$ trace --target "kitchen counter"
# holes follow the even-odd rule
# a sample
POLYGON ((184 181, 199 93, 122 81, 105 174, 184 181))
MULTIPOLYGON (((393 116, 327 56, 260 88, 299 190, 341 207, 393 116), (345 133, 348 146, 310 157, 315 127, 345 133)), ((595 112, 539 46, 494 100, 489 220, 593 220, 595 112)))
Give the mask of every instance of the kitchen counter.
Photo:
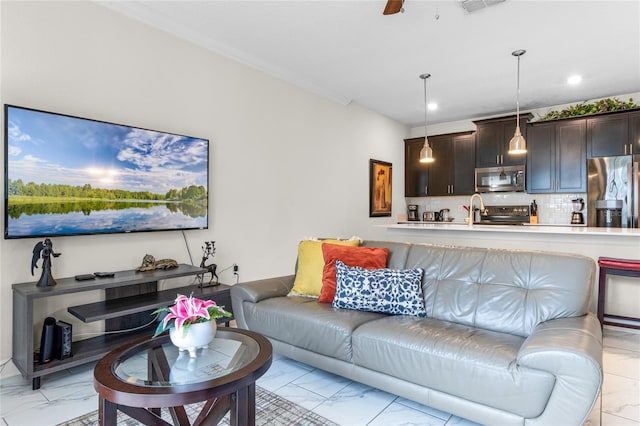
POLYGON ((588 227, 584 225, 534 224, 510 225, 499 225, 475 224, 470 227, 467 223, 453 221, 455 222, 401 222, 396 224, 382 225, 389 229, 397 229, 417 231, 449 231, 472 232, 506 233, 537 234, 552 234, 609 236, 639 238, 638 242, 640 245, 640 229, 616 228, 588 227))

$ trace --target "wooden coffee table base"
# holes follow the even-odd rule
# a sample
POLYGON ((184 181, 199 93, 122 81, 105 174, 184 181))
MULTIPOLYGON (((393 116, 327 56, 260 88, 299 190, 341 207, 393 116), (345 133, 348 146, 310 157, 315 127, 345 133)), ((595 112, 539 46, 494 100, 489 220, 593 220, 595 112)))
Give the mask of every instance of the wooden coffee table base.
POLYGON ((165 351, 169 339, 167 334, 154 339, 143 338, 124 345, 111 352, 98 362, 94 370, 94 385, 99 397, 99 426, 117 426, 117 414, 118 410, 146 425, 217 425, 229 411, 231 426, 255 426, 255 381, 268 370, 272 359, 272 346, 265 337, 251 331, 227 328, 218 329, 217 336, 243 342, 244 351, 251 354, 244 364, 226 374, 217 374, 205 379, 188 383, 171 383, 171 370, 165 351), (141 383, 131 382, 128 377, 117 377, 114 372, 117 366, 132 356, 143 352, 147 354, 147 370, 149 382, 141 383), (204 402, 196 419, 191 424, 184 406, 204 402), (161 419, 161 407, 168 409, 173 423, 161 419))
MULTIPOLYGON (((173 425, 190 425, 195 426, 216 425, 223 419, 227 412, 230 412, 230 426, 255 426, 255 384, 251 384, 245 388, 239 389, 234 393, 206 401, 196 419, 191 423, 183 406, 167 407, 173 420, 173 425)), ((134 407, 113 403, 99 396, 99 426, 117 426, 117 414, 118 410, 146 425, 164 425, 171 426, 172 424, 160 418, 160 409, 134 407)))

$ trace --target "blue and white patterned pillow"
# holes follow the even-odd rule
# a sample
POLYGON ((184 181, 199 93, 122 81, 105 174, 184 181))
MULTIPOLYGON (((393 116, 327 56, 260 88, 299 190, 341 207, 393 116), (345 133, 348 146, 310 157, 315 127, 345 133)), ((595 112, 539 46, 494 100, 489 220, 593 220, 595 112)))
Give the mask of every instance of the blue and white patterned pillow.
POLYGON ((422 282, 423 270, 419 268, 403 270, 383 269, 368 270, 360 267, 349 267, 339 260, 336 260, 336 294, 332 304, 333 308, 339 308, 377 312, 399 315, 412 315, 422 317, 426 315, 425 305, 422 288, 422 282))

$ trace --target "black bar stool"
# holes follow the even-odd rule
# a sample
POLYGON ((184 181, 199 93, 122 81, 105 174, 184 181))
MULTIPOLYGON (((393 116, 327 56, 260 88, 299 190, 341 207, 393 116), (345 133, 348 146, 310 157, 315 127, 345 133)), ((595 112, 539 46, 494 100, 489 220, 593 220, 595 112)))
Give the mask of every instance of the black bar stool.
MULTIPOLYGON (((608 321, 604 319, 605 313, 604 313, 606 289, 606 281, 607 275, 614 275, 640 278, 640 260, 621 259, 605 257, 599 257, 598 262, 599 267, 598 310, 597 315, 601 325, 607 324, 616 326, 636 329, 640 329, 640 325, 631 324, 620 322, 608 321)), ((640 318, 612 315, 608 315, 608 318, 626 321, 635 321, 640 324, 640 318)))

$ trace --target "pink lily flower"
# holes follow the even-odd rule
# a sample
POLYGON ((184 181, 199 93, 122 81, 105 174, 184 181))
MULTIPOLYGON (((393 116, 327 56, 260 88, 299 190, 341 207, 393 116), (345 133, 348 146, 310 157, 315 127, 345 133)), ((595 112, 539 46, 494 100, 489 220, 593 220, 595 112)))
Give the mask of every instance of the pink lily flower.
POLYGON ((169 322, 174 318, 176 328, 181 329, 185 322, 193 323, 199 318, 203 318, 207 320, 211 320, 208 308, 211 306, 216 306, 215 302, 209 300, 205 301, 196 298, 179 295, 175 301, 175 305, 169 308, 169 313, 165 316, 163 325, 166 328, 169 322))
POLYGON ((154 336, 157 336, 165 330, 175 326, 176 329, 182 329, 192 324, 200 322, 204 322, 223 317, 231 317, 232 314, 224 310, 224 307, 217 305, 213 300, 203 300, 192 296, 178 295, 173 306, 158 309, 153 313, 167 312, 164 318, 157 328, 154 336))

